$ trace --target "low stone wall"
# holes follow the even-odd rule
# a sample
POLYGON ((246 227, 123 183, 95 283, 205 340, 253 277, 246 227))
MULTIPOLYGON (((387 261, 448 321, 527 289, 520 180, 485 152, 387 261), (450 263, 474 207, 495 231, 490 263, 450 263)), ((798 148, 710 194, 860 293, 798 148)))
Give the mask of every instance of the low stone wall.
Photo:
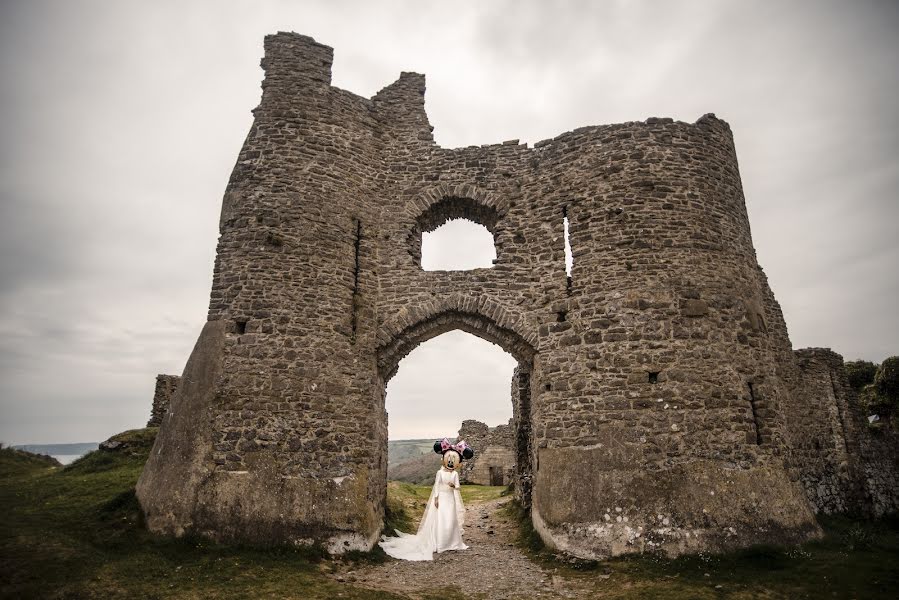
POLYGON ((826 348, 808 348, 795 351, 799 373, 799 390, 794 396, 796 400, 789 411, 789 431, 791 439, 791 462, 797 473, 810 503, 817 513, 862 512, 878 516, 899 511, 899 434, 894 423, 884 422, 876 430, 869 426, 868 417, 855 392, 848 384, 842 356, 826 348))
POLYGON ((159 374, 156 378, 156 382, 151 415, 146 427, 156 427, 160 426, 163 418, 180 383, 181 377, 174 375, 159 374))
POLYGON ((894 425, 871 434, 862 450, 862 469, 860 477, 867 507, 874 516, 899 513, 899 433, 894 425))
POLYGON ((845 512, 858 502, 857 491, 853 489, 853 472, 857 471, 858 449, 856 445, 856 421, 852 416, 848 398, 851 391, 840 378, 843 363, 840 355, 824 349, 811 348, 796 351, 800 388, 794 395, 794 402, 787 407, 791 445, 791 459, 796 468, 805 493, 816 512, 827 514, 845 512))

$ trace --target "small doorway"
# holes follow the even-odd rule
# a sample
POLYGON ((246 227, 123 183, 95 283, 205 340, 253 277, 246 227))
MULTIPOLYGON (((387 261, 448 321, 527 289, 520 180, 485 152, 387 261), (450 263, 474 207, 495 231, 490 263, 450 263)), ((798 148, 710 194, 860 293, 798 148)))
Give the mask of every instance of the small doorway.
POLYGON ((490 486, 500 486, 504 485, 503 467, 499 466, 492 466, 489 468, 490 480, 490 486))

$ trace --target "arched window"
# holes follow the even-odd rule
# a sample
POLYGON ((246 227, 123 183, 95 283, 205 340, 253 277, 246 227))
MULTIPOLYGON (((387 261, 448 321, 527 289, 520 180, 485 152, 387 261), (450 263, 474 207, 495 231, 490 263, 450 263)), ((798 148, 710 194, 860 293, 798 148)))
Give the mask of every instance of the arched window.
POLYGON ((498 217, 496 211, 491 207, 480 204, 469 198, 447 197, 433 205, 420 215, 410 236, 411 254, 424 270, 466 270, 492 267, 497 258, 494 234, 498 217))
POLYGON ((444 270, 468 270, 480 268, 491 268, 496 258, 496 252, 493 235, 482 225, 463 219, 454 219, 440 226, 433 231, 422 233, 421 252, 421 266, 425 271, 444 270))

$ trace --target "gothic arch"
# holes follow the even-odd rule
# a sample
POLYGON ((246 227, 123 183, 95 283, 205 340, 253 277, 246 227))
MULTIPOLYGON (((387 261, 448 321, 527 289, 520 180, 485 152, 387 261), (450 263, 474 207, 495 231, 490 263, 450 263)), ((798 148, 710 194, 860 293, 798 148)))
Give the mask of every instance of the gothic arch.
POLYGON ((403 308, 392 318, 379 328, 378 335, 377 361, 379 374, 386 383, 396 372, 399 362, 421 343, 446 332, 458 329, 499 345, 521 363, 530 364, 536 352, 537 334, 529 327, 525 318, 484 297, 454 295, 445 299, 403 308))

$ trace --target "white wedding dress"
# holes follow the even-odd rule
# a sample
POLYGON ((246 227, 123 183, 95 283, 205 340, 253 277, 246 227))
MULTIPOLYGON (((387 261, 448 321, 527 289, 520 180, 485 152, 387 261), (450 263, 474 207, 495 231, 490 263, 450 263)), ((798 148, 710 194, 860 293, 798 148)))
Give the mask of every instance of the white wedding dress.
POLYGON ((464 507, 459 490, 459 473, 441 468, 436 474, 435 482, 417 533, 413 535, 397 531, 398 537, 387 538, 383 536, 379 544, 388 555, 398 559, 418 561, 429 561, 433 559, 432 553, 450 550, 463 550, 468 548, 462 539, 464 520, 464 507), (434 506, 435 497, 438 501, 439 506, 434 506))

